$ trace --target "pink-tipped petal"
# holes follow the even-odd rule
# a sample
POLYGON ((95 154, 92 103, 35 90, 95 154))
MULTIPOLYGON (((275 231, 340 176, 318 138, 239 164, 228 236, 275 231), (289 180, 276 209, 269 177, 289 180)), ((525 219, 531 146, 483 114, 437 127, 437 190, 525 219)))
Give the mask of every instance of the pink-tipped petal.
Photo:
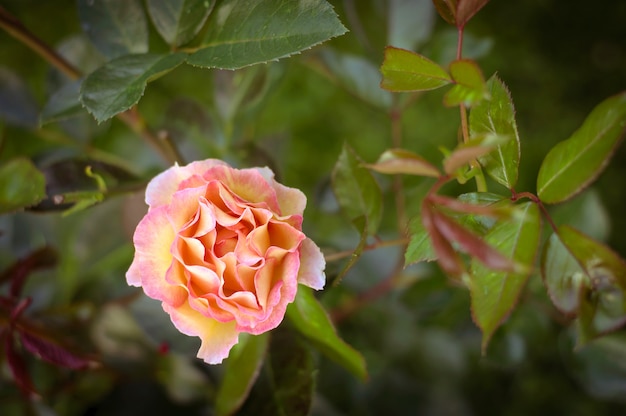
POLYGON ((163 304, 163 308, 170 316, 173 323, 179 331, 186 335, 199 337, 201 340, 201 345, 197 357, 202 359, 209 364, 219 364, 228 356, 231 349, 237 342, 239 333, 236 329, 236 324, 234 321, 223 323, 201 314, 186 304, 176 308, 163 304))
POLYGON ((305 195, 298 189, 285 186, 274 180, 274 174, 267 166, 262 168, 257 168, 257 171, 264 177, 268 184, 274 188, 282 216, 297 215, 301 215, 306 207, 307 200, 305 195))
POLYGON ((228 166, 225 162, 215 159, 206 159, 208 160, 194 162, 182 167, 176 164, 158 175, 150 181, 146 189, 146 195, 145 200, 148 205, 152 208, 163 205, 169 204, 172 200, 172 196, 178 189, 181 182, 194 175, 201 175, 213 166, 228 166))
POLYGON ((325 282, 325 275, 324 271, 325 267, 325 259, 319 248, 311 239, 307 238, 302 241, 300 249, 300 268, 298 278, 298 282, 317 290, 323 289, 325 282))
POLYGON ((165 213, 167 207, 160 207, 147 214, 138 225, 133 238, 136 251, 133 261, 126 275, 127 281, 132 286, 143 286, 145 293, 150 297, 175 305, 182 303, 188 294, 184 287, 172 285, 164 279, 172 263, 172 256, 170 252, 170 247, 174 239, 174 232, 165 213))

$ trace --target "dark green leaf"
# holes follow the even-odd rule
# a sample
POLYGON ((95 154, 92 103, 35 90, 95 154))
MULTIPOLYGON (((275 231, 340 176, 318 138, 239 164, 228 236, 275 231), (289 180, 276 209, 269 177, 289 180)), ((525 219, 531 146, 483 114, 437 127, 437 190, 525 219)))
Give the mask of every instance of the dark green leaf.
POLYGON ((111 59, 124 55, 131 54, 146 53, 148 49, 148 31, 147 20, 140 0, 78 0, 78 12, 83 30, 103 55, 111 59))
POLYGON ((442 176, 438 169, 422 157, 410 151, 402 149, 389 149, 384 152, 374 164, 366 164, 365 166, 372 170, 382 173, 389 174, 406 174, 432 177, 436 178, 442 176))
POLYGON ((582 125, 570 138, 554 146, 542 163, 537 180, 537 190, 539 198, 546 203, 557 203, 567 200, 587 187, 601 173, 608 163, 617 146, 623 137, 626 124, 626 93, 621 93, 605 100, 594 108, 582 125))
POLYGON ((360 56, 336 52, 331 49, 323 49, 320 54, 325 67, 329 70, 332 78, 337 80, 339 85, 345 88, 351 93, 366 102, 382 109, 390 109, 392 101, 391 93, 382 89, 379 87, 380 75, 378 69, 369 61, 360 56))
POLYGON ((276 416, 309 415, 311 408, 315 387, 315 378, 316 372, 312 355, 303 338, 286 325, 282 325, 272 332, 267 358, 257 382, 253 387, 248 399, 237 413, 238 416, 276 416))
POLYGON ((193 65, 208 68, 235 69, 255 64, 283 58, 310 48, 329 39, 344 34, 346 30, 329 4, 323 0, 226 0, 219 3, 208 19, 207 25, 208 29, 199 46, 193 49, 194 53, 189 57, 188 62, 193 65))
POLYGON ((80 114, 84 114, 84 109, 81 104, 80 99, 80 91, 82 80, 77 80, 63 85, 61 88, 54 93, 52 95, 42 110, 40 117, 40 123, 44 124, 65 119, 80 114))
POLYGON ((435 21, 434 9, 431 0, 389 0, 389 11, 387 44, 400 48, 411 50, 415 50, 425 41, 431 36, 435 21))
POLYGON ((46 195, 45 188, 46 183, 44 175, 34 166, 30 160, 23 158, 15 158, 3 164, 0 168, 0 213, 5 213, 10 212, 34 205, 44 199, 46 195))
POLYGON ((215 0, 147 0, 146 2, 149 15, 157 30, 165 40, 169 44, 174 47, 180 46, 188 42, 199 32, 215 4, 215 0))
POLYGON ((433 261, 437 259, 427 232, 423 225, 421 216, 416 216, 409 221, 408 233, 410 240, 405 253, 405 266, 424 261, 433 261))
POLYGON ((511 138, 507 142, 498 146, 496 151, 485 155, 478 159, 487 173, 495 180, 508 188, 513 188, 517 182, 520 157, 520 143, 515 118, 515 111, 509 91, 502 81, 494 74, 487 83, 487 88, 490 98, 480 102, 470 111, 469 126, 471 136, 490 134, 511 138))
POLYGON ((448 84, 453 81, 445 70, 437 64, 423 56, 407 50, 389 46, 385 48, 385 56, 381 68, 381 72, 383 76, 381 83, 381 87, 389 91, 400 92, 430 90, 438 88, 448 84))
POLYGON ((248 336, 240 335, 240 341, 231 351, 228 359, 226 362, 226 371, 215 400, 215 411, 218 416, 231 415, 235 413, 244 402, 259 374, 260 370, 265 358, 269 342, 269 334, 266 333, 258 336, 248 336))
POLYGON ((308 288, 300 285, 295 301, 287 307, 287 316, 294 325, 298 331, 314 342, 319 349, 330 358, 347 369, 356 376, 363 380, 367 379, 367 374, 366 363, 361 355, 338 336, 335 329, 326 312, 322 306, 315 298, 312 291, 308 288))
POLYGON ((475 61, 467 59, 453 61, 450 65, 450 74, 455 84, 452 89, 445 94, 444 99, 444 105, 451 107, 463 104, 468 107, 478 104, 482 100, 488 97, 488 91, 481 70, 475 61))
POLYGON ((376 181, 369 170, 363 167, 361 161, 350 147, 346 143, 333 170, 332 181, 333 190, 342 209, 352 221, 364 215, 368 225, 368 234, 373 236, 377 232, 380 222, 382 214, 382 196, 381 191, 376 181))
POLYGON ((128 109, 137 103, 143 94, 147 83, 156 79, 171 71, 186 60, 187 55, 183 53, 164 55, 150 54, 128 55, 111 61, 89 75, 82 84, 81 91, 81 101, 87 109, 99 122, 104 121, 128 109))
POLYGON ((517 263, 527 267, 527 271, 522 273, 502 272, 491 270, 473 259, 470 269, 470 290, 472 305, 472 314, 475 321, 483 332, 483 352, 491 337, 500 324, 507 318, 516 303, 532 269, 538 247, 541 228, 539 210, 535 203, 528 202, 519 206, 517 213, 511 220, 499 222, 486 234, 485 241, 506 256, 511 258, 517 263))

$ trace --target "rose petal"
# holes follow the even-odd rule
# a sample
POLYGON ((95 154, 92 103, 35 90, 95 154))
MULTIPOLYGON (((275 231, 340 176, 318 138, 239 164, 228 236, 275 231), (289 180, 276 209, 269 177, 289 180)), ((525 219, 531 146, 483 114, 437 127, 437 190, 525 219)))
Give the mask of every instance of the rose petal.
POLYGON ((232 193, 248 203, 265 203, 269 209, 278 214, 281 215, 280 209, 274 188, 267 182, 258 170, 253 168, 247 169, 233 169, 228 167, 220 166, 211 169, 204 174, 204 178, 208 181, 217 180, 223 183, 232 193))
POLYGON ((172 256, 170 252, 170 247, 174 239, 174 232, 169 223, 166 213, 167 207, 160 207, 151 211, 141 220, 136 229, 133 240, 136 249, 133 261, 126 275, 128 285, 143 286, 145 293, 150 297, 161 300, 173 305, 180 305, 189 295, 184 287, 170 284, 164 279, 172 262, 172 256))
POLYGON ((298 282, 317 290, 323 289, 325 282, 325 275, 324 271, 325 267, 325 259, 319 248, 311 239, 307 238, 302 241, 300 248, 300 268, 298 278, 298 282))
POLYGON ((180 332, 187 335, 200 337, 201 341, 201 346, 198 352, 197 357, 202 359, 209 364, 218 364, 228 357, 230 350, 238 341, 239 331, 236 330, 236 325, 234 321, 225 323, 217 321, 201 314, 186 303, 177 308, 172 307, 166 304, 162 305, 164 310, 169 314, 173 323, 180 332))
POLYGON ((216 166, 228 166, 225 162, 215 159, 206 159, 208 160, 194 162, 182 167, 176 164, 158 175, 150 181, 147 187, 145 201, 151 207, 155 207, 168 204, 172 201, 172 196, 178 189, 181 182, 194 175, 201 175, 209 169, 216 166))

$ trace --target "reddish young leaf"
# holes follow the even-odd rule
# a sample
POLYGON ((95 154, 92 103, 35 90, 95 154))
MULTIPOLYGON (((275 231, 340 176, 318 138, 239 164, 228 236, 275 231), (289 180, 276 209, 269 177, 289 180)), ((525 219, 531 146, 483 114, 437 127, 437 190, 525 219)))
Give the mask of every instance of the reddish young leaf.
POLYGON ((487 4, 489 0, 459 0, 456 9, 456 24, 458 28, 463 28, 470 19, 483 7, 487 4))
POLYGON ((461 277, 465 272, 465 268, 461 259, 448 240, 442 235, 434 221, 435 211, 426 198, 422 206, 422 222, 424 227, 429 235, 439 264, 443 271, 452 277, 457 278, 461 277))
POLYGON ((447 22, 452 25, 456 25, 457 4, 459 0, 432 0, 440 16, 447 22))
POLYGON ((482 239, 460 225, 450 218, 439 212, 433 210, 431 214, 432 216, 432 221, 434 225, 445 239, 458 243, 465 252, 476 258, 488 267, 495 270, 508 271, 516 271, 515 263, 503 255, 498 251, 483 241, 482 239))
POLYGON ((86 358, 73 353, 69 351, 64 347, 52 341, 21 331, 19 333, 22 344, 26 350, 45 361, 55 365, 75 370, 85 368, 90 364, 90 360, 86 358))
POLYGON ((4 341, 4 350, 8 365, 15 380, 18 386, 26 396, 32 396, 37 394, 37 393, 31 379, 22 356, 15 350, 15 346, 13 340, 12 331, 3 331, 0 336, 4 341))

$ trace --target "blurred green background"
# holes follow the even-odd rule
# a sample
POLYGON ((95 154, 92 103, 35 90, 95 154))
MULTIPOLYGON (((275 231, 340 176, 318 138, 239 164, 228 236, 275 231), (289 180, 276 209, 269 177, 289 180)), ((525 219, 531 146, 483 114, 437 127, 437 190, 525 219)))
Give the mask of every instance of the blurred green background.
MULTIPOLYGON (((575 352, 572 324, 552 307, 538 274, 533 275, 516 311, 497 333, 485 356, 480 353, 481 334, 470 318, 468 291, 451 285, 435 266, 420 264, 403 270, 395 287, 343 316, 337 326, 343 338, 366 356, 371 379, 364 384, 332 362, 314 352, 318 372, 312 415, 616 415, 626 411, 626 332, 617 331, 575 352)), ((407 42, 403 44, 445 65, 455 56, 456 33, 435 14, 429 2, 414 0, 420 12, 409 34, 397 34, 390 23, 390 0, 332 0, 333 5, 349 33, 295 57, 234 72, 181 67, 149 86, 138 107, 152 129, 169 131, 187 160, 221 157, 238 166, 270 165, 284 184, 302 189, 309 198, 304 229, 326 252, 355 248, 359 237, 339 211, 330 188, 330 175, 344 142, 348 142, 366 162, 374 161, 382 151, 392 146, 388 105, 394 98, 378 89, 379 77, 367 71, 379 68, 389 38, 407 42), (240 104, 232 100, 245 74, 255 79, 240 104)), ((53 409, 60 414, 100 415, 105 414, 212 414, 210 403, 224 369, 205 366, 193 359, 198 343, 175 332, 159 305, 139 296, 125 284, 124 274, 132 258, 131 234, 143 211, 141 192, 115 198, 75 215, 23 212, 0 216, 0 270, 45 244, 58 252, 57 266, 31 274, 25 292, 34 298, 31 315, 65 331, 76 344, 101 353, 106 366, 76 374, 60 371, 34 359, 28 366, 44 397, 34 408, 39 415, 53 409), (173 354, 158 355, 160 343, 168 342, 173 354)), ((516 106, 522 153, 518 191, 534 192, 537 170, 549 149, 574 131, 597 102, 626 89, 626 2, 612 0, 584 1, 530 0, 522 2, 493 0, 467 25, 464 55, 478 60, 487 78, 496 71, 509 88, 516 106)), ((145 180, 166 167, 157 154, 116 119, 98 125, 87 114, 38 128, 38 115, 50 94, 62 83, 62 76, 21 44, 0 31, 0 165, 17 156, 27 156, 43 167, 63 159, 87 156, 120 166, 145 180)), ((554 209, 555 220, 576 226, 613 247, 622 257, 626 256, 626 219, 621 215, 626 197, 626 149, 622 146, 596 184, 569 204, 554 209)), ((2 0, 0 4, 20 19, 24 25, 88 72, 98 66, 99 59, 81 33, 74 0, 2 0)), ((459 111, 441 106, 442 92, 420 94, 402 116, 402 145, 436 162, 442 157, 437 147, 455 145, 459 111)), ((339 286, 323 292, 320 298, 331 313, 341 310, 390 274, 400 250, 389 247, 366 253, 339 286)), ((4 362, 0 384, 0 414, 26 412, 4 362)), ((386 200, 381 237, 397 236, 390 179, 380 176, 386 200)), ((415 214, 429 183, 426 179, 405 180, 408 214, 415 214)), ((253 414, 264 392, 262 384, 254 388, 242 414, 253 414)), ((167 48, 155 33, 151 33, 151 51, 167 48)), ((328 264, 327 275, 334 276, 342 262, 328 264)))

